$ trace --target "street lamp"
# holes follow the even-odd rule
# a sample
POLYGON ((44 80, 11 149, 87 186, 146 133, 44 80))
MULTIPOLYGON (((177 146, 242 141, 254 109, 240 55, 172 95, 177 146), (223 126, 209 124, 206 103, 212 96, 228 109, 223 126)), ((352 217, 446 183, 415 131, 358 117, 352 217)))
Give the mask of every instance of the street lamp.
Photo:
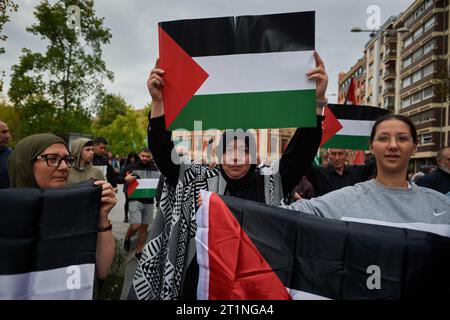
POLYGON ((379 97, 380 91, 379 93, 380 77, 379 73, 381 61, 380 55, 381 45, 381 37, 385 32, 390 34, 405 33, 411 32, 407 27, 403 27, 396 29, 387 29, 383 28, 375 29, 369 30, 371 29, 364 29, 357 27, 353 27, 350 31, 355 33, 364 32, 370 32, 370 38, 376 38, 375 42, 374 51, 375 60, 374 61, 374 80, 373 95, 376 108, 378 105, 379 97))

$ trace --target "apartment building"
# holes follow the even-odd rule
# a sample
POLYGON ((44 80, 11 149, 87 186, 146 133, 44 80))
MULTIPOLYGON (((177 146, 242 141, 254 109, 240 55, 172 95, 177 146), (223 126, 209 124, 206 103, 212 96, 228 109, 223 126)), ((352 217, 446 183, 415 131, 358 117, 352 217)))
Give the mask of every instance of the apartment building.
MULTIPOLYGON (((449 18, 449 0, 416 0, 403 12, 396 17, 390 17, 377 33, 372 34, 364 49, 364 55, 366 62, 364 74, 359 76, 366 79, 364 95, 361 99, 360 103, 384 108, 396 113, 408 116, 416 124, 419 135, 419 148, 411 163, 411 170, 418 171, 421 167, 433 165, 437 150, 444 146, 448 146, 450 138, 450 128, 449 101, 443 94, 445 86, 448 81, 448 71, 450 67, 450 57, 448 49, 450 45, 449 38, 450 23, 449 18)), ((339 95, 345 95, 347 81, 355 74, 355 69, 362 62, 358 61, 347 73, 339 75, 339 95)))

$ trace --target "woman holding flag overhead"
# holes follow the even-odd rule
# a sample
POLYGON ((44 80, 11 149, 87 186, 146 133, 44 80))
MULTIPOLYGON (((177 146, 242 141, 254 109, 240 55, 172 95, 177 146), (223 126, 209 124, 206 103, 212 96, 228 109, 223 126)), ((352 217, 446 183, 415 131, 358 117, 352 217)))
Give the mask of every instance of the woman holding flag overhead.
POLYGON ((196 228, 195 213, 197 209, 196 199, 202 189, 274 205, 279 205, 287 194, 295 187, 311 164, 319 146, 321 135, 322 108, 326 103, 325 95, 328 79, 323 62, 318 54, 314 52, 316 67, 305 75, 310 80, 315 80, 318 105, 317 127, 298 129, 291 140, 276 168, 272 167, 263 173, 256 168, 256 146, 254 137, 246 131, 243 136, 237 137, 234 130, 229 130, 223 135, 218 148, 223 163, 216 169, 210 169, 198 164, 182 164, 175 164, 171 159, 178 160, 171 137, 171 133, 165 127, 162 89, 164 85, 164 71, 156 67, 151 71, 147 85, 153 101, 149 129, 148 141, 156 163, 166 179, 160 203, 160 210, 155 222, 155 228, 151 231, 150 240, 144 249, 134 280, 134 291, 130 292, 129 298, 148 299, 195 299, 198 273, 198 266, 195 260, 195 240, 196 228))

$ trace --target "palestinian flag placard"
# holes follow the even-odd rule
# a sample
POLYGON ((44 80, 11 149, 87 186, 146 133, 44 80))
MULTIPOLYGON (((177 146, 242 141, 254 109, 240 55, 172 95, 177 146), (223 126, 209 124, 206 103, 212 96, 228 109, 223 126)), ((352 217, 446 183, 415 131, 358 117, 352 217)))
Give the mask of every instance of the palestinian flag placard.
POLYGON ((137 177, 137 179, 127 185, 127 194, 130 199, 143 199, 154 198, 156 194, 156 191, 160 177, 160 172, 155 170, 147 170, 137 169, 139 170, 134 170, 126 174, 131 174, 137 177))
POLYGON ((156 194, 156 190, 158 185, 159 179, 136 179, 136 180, 129 184, 127 190, 129 199, 137 199, 150 198, 154 198, 156 194))
POLYGON ((450 275, 447 270, 450 263, 450 238, 422 231, 385 226, 326 219, 238 198, 221 196, 213 193, 202 192, 202 205, 196 214, 198 227, 196 237, 197 260, 200 267, 197 299, 239 300, 288 299, 351 299, 450 298, 450 275))
POLYGON ((358 150, 369 150, 369 140, 372 127, 377 118, 389 113, 389 111, 377 107, 348 105, 329 104, 324 113, 325 117, 323 124, 323 134, 321 146, 327 148, 336 148, 358 150))
POLYGON ((298 12, 292 13, 251 16, 227 17, 159 22, 159 67, 165 70, 163 93, 166 127, 171 130, 181 128, 194 131, 194 121, 202 121, 202 129, 254 128, 312 127, 316 126, 315 81, 307 80, 306 73, 315 66, 313 54, 315 46, 315 12, 298 12))
POLYGON ((71 299, 77 300, 92 299, 95 273, 96 252, 101 191, 101 187, 93 187, 90 182, 68 188, 42 190, 36 189, 6 189, 0 190, 0 201, 1 205, 0 216, 1 221, 0 228, 0 300, 9 299, 45 300, 52 299, 62 300, 71 299))

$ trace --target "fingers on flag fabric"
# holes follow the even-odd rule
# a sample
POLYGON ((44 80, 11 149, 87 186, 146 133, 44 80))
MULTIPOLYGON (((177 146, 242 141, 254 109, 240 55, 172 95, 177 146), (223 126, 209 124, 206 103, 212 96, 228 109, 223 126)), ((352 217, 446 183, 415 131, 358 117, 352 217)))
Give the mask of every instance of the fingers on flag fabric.
POLYGON ((198 230, 196 235, 197 257, 200 269, 197 295, 199 299, 387 299, 413 298, 450 298, 450 277, 448 270, 450 259, 450 238, 415 230, 326 219, 250 201, 204 192, 202 206, 197 213, 198 230))
POLYGON ((38 189, 8 189, 0 190, 0 201, 1 205, 0 216, 1 221, 0 228, 0 299, 92 299, 95 266, 98 218, 101 195, 101 187, 93 187, 91 183, 67 188, 48 190, 42 191, 38 189))
POLYGON ((306 72, 314 68, 315 28, 315 12, 297 12, 293 13, 170 21, 159 23, 159 67, 165 70, 163 91, 166 125, 171 131, 180 128, 194 131, 194 121, 202 121, 202 129, 255 128, 314 127, 316 123, 315 108, 315 82, 307 79, 306 72))
POLYGON ((369 140, 372 127, 376 120, 380 117, 390 112, 386 110, 376 107, 364 106, 329 104, 325 111, 325 119, 323 123, 323 133, 321 146, 325 148, 339 148, 357 150, 369 150, 369 140))

